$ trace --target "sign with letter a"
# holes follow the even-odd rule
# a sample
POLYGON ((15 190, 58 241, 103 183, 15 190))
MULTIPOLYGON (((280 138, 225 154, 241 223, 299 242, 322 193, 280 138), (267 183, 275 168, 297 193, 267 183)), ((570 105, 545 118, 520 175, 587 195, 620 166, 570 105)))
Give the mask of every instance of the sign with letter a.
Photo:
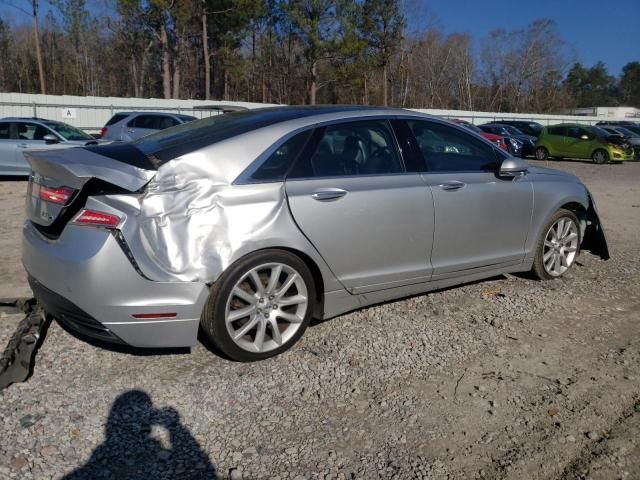
POLYGON ((76 117, 76 109, 74 108, 65 108, 61 110, 62 116, 62 118, 66 118, 75 119, 76 117))

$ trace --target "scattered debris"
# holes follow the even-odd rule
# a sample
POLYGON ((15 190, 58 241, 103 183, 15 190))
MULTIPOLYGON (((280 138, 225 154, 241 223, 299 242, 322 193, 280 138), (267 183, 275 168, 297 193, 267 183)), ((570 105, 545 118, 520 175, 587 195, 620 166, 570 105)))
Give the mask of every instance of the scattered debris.
POLYGON ((43 341, 49 324, 51 320, 36 303, 34 298, 29 299, 6 299, 0 300, 0 310, 6 312, 25 312, 25 317, 20 322, 16 330, 11 337, 5 350, 0 357, 0 390, 5 388, 14 383, 23 382, 31 376, 36 353, 43 341))

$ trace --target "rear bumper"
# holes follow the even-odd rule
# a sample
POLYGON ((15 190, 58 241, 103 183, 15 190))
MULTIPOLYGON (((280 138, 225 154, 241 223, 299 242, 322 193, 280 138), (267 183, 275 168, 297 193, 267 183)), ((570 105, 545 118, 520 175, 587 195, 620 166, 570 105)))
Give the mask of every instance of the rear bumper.
POLYGON ((207 284, 195 282, 155 282, 142 277, 135 269, 110 231, 89 227, 68 225, 57 240, 45 239, 28 220, 23 227, 23 263, 29 275, 35 297, 55 319, 84 335, 106 341, 127 344, 136 347, 183 347, 195 345, 201 313, 208 295, 207 284), (175 318, 159 319, 134 319, 133 314, 153 314, 175 312, 175 318))

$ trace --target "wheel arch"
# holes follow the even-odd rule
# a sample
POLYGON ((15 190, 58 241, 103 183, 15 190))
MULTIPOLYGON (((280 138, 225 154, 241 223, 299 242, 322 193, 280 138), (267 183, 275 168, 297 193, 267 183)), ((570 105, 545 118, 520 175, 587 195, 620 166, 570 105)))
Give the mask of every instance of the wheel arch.
POLYGON ((275 245, 270 245, 246 253, 235 259, 229 267, 225 271, 233 265, 252 255, 269 250, 277 250, 289 253, 299 258, 307 267, 311 273, 314 283, 314 294, 315 298, 314 307, 314 317, 321 318, 324 310, 324 303, 325 281, 320 267, 313 258, 301 250, 289 246, 275 245))

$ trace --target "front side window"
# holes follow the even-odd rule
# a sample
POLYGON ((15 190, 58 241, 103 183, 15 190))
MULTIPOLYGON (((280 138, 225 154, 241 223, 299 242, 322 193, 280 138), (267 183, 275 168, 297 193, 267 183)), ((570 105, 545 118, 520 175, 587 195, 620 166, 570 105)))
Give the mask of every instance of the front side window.
POLYGON ((50 133, 48 129, 41 125, 36 124, 32 123, 22 122, 17 122, 16 127, 18 139, 23 140, 43 140, 44 136, 50 133))
POLYGON ((309 157, 299 161, 291 175, 292 178, 311 177, 324 177, 402 173, 404 170, 389 123, 385 120, 370 120, 338 124, 326 127, 315 150, 309 157))
POLYGON ((589 136, 587 131, 585 129, 578 127, 568 127, 566 136, 577 139, 581 139, 583 135, 584 136, 589 136))
POLYGON ((426 121, 407 121, 417 142, 419 149, 427 164, 430 171, 437 172, 466 171, 492 171, 497 169, 499 161, 493 148, 480 140, 448 126, 426 121))

